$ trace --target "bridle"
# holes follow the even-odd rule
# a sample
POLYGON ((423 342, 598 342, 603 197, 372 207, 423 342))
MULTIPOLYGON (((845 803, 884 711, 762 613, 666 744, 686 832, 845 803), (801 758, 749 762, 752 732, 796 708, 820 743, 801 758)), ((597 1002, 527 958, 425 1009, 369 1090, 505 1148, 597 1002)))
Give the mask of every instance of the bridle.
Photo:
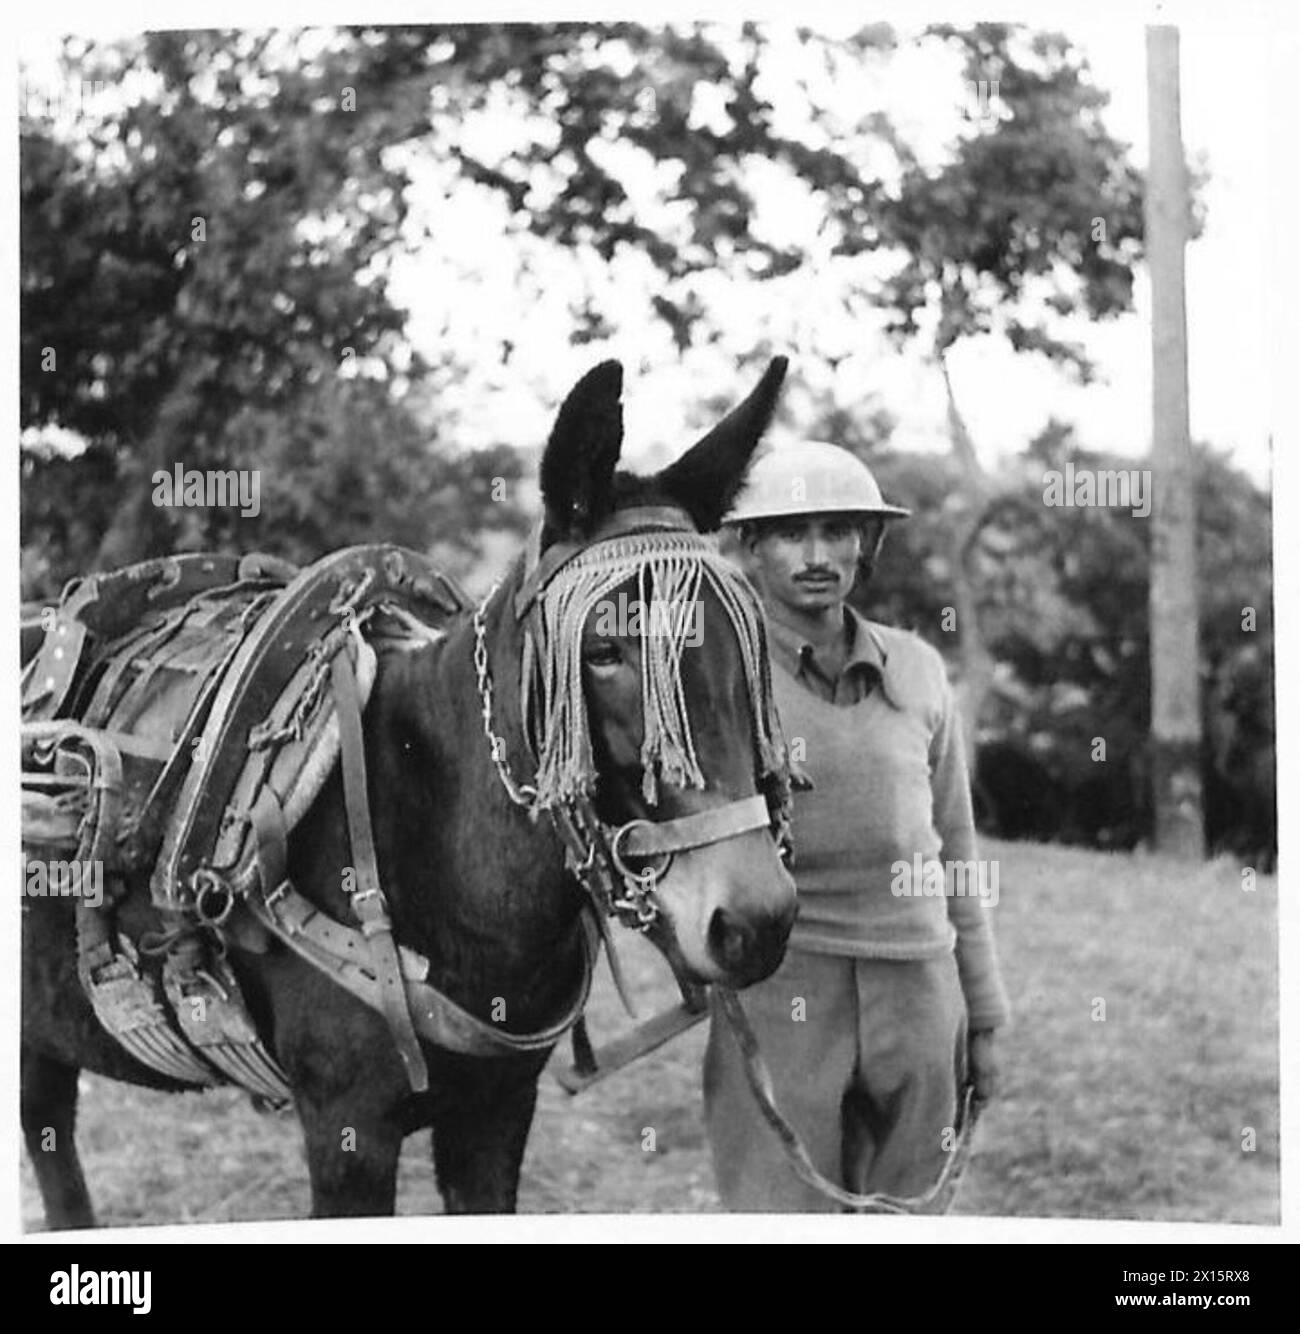
MULTIPOLYGON (((762 776, 765 791, 682 817, 661 821, 636 818, 616 827, 600 819, 587 793, 570 794, 564 801, 544 807, 564 847, 568 869, 583 888, 602 922, 609 917, 638 932, 648 932, 662 915, 656 890, 676 854, 727 840, 756 829, 770 829, 784 858, 789 855, 791 804, 788 772, 783 749, 779 764, 762 776), (632 860, 649 862, 638 870, 632 860)), ((531 617, 531 629, 545 652, 537 609, 537 597, 566 565, 580 554, 598 552, 601 543, 636 533, 668 532, 699 537, 683 513, 669 507, 642 506, 614 513, 589 544, 555 543, 539 556, 540 532, 535 530, 526 559, 524 579, 515 597, 514 614, 519 622, 531 617)), ((543 812, 536 785, 518 782, 511 770, 505 741, 495 726, 493 683, 487 645, 486 612, 500 586, 488 594, 474 611, 474 663, 484 734, 499 780, 510 801, 536 821, 543 812)), ((765 656, 753 703, 756 709, 769 708, 770 684, 765 656)))

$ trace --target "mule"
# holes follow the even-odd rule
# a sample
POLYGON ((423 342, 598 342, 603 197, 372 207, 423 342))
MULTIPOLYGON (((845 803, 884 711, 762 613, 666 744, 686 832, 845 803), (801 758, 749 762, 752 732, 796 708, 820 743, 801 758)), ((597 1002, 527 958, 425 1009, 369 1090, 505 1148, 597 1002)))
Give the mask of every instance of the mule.
MULTIPOLYGON (((550 820, 531 818, 511 796, 508 777, 529 778, 519 673, 525 626, 515 606, 530 567, 523 554, 476 614, 455 618, 446 633, 415 648, 382 652, 363 727, 379 871, 398 940, 430 959, 430 981, 479 1018, 506 1016, 506 1030, 528 1033, 547 1027, 585 965, 582 916, 586 900, 550 820), (500 752, 483 735, 483 667, 490 671, 500 752)), ((414 1093, 384 1018, 288 949, 246 952, 235 946, 229 957, 259 1035, 288 1076, 305 1139, 313 1217, 392 1214, 399 1154, 405 1136, 431 1127, 437 1181, 447 1212, 512 1212, 539 1079, 551 1049, 486 1058, 423 1045, 430 1087, 414 1093)), ((650 801, 642 768, 642 643, 627 627, 583 625, 581 673, 598 814, 612 825, 672 821, 752 797, 759 791, 744 654, 714 591, 702 587, 703 619, 711 631, 680 651, 680 678, 703 787, 662 776, 650 801)), ((616 470, 622 442, 621 367, 604 362, 574 386, 557 417, 539 468, 544 511, 532 562, 562 544, 583 551, 621 517, 650 508, 699 533, 717 529, 772 414, 786 364, 777 358, 749 397, 671 466, 648 478, 616 470)), ((100 1026, 78 980, 74 918, 70 900, 28 900, 24 914, 21 1121, 51 1229, 95 1225, 74 1138, 79 1070, 171 1092, 183 1086, 138 1062, 100 1026)), ((754 828, 677 852, 657 884, 657 910, 648 931, 685 987, 713 983, 742 987, 772 974, 782 957, 795 912, 794 888, 772 828, 754 828)), ((340 884, 351 857, 341 778, 336 771, 289 839, 290 880, 312 903, 340 921, 356 921, 340 884)), ((144 885, 132 885, 119 911, 119 928, 134 940, 159 924, 144 885)), ((636 596, 634 577, 617 589, 617 597, 636 596)))

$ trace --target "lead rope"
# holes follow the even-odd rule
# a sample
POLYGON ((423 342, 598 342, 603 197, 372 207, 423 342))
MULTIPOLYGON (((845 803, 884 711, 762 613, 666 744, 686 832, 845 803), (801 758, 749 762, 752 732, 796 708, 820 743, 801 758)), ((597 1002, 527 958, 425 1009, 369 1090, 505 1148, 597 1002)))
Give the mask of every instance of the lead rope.
POLYGON ((894 1214, 921 1213, 947 1190, 944 1209, 950 1204, 971 1156, 974 1130, 981 1106, 973 1099, 973 1086, 968 1082, 963 1092, 961 1121, 957 1145, 953 1148, 934 1186, 919 1196, 903 1197, 880 1193, 857 1194, 835 1184, 817 1170, 798 1134, 776 1105, 773 1083, 756 1038, 734 990, 716 985, 713 989, 741 1049, 747 1080, 763 1117, 778 1136, 794 1173, 806 1184, 819 1193, 855 1211, 894 1214))

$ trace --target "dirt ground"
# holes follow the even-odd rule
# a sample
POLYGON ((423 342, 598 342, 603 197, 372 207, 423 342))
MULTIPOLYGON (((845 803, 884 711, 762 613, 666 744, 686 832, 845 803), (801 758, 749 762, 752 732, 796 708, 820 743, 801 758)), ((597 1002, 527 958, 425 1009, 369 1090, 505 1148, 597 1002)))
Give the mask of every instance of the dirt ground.
MULTIPOLYGON (((982 855, 999 859, 1001 898, 994 917, 1016 1018, 1002 1038, 1005 1095, 987 1111, 954 1214, 1276 1223, 1279 1215, 1276 880, 1263 875, 1244 892, 1240 867, 1223 860, 1190 869, 1155 857, 986 841, 982 855)), ((309 1209, 306 1170, 295 1120, 256 1113, 242 1094, 160 1095, 85 1076, 78 1136, 86 1174, 103 1226, 305 1218, 309 1209)), ((701 1117, 699 1073, 706 1031, 702 1026, 574 1100, 546 1074, 520 1185, 520 1212, 678 1213, 718 1211, 701 1117)), ((407 1140, 399 1184, 399 1212, 408 1216, 441 1213, 426 1134, 407 1140)), ((673 1002, 676 993, 665 966, 642 942, 625 933, 624 958, 646 1015, 673 1002)), ((602 964, 588 1016, 597 1043, 629 1025, 602 964)), ((34 1176, 23 1161, 21 1218, 28 1230, 43 1226, 34 1176)), ((566 1041, 552 1063, 571 1058, 566 1041)))

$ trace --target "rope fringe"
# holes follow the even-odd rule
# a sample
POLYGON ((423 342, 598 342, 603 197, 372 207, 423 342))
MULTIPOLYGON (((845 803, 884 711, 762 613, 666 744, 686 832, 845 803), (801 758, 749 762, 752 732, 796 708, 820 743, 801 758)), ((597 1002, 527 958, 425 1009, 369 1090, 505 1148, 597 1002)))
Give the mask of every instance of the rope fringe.
POLYGON ((589 615, 623 584, 635 578, 639 602, 643 716, 642 791, 646 802, 657 805, 659 783, 704 788, 705 780, 696 754, 682 680, 682 655, 693 629, 691 612, 706 587, 713 591, 733 627, 748 685, 753 728, 762 775, 785 772, 786 754, 774 707, 761 608, 752 589, 737 570, 696 533, 653 531, 623 535, 602 541, 567 562, 538 594, 525 636, 521 702, 526 731, 538 763, 536 809, 543 811, 592 794, 596 777, 583 690, 581 637, 589 615))

